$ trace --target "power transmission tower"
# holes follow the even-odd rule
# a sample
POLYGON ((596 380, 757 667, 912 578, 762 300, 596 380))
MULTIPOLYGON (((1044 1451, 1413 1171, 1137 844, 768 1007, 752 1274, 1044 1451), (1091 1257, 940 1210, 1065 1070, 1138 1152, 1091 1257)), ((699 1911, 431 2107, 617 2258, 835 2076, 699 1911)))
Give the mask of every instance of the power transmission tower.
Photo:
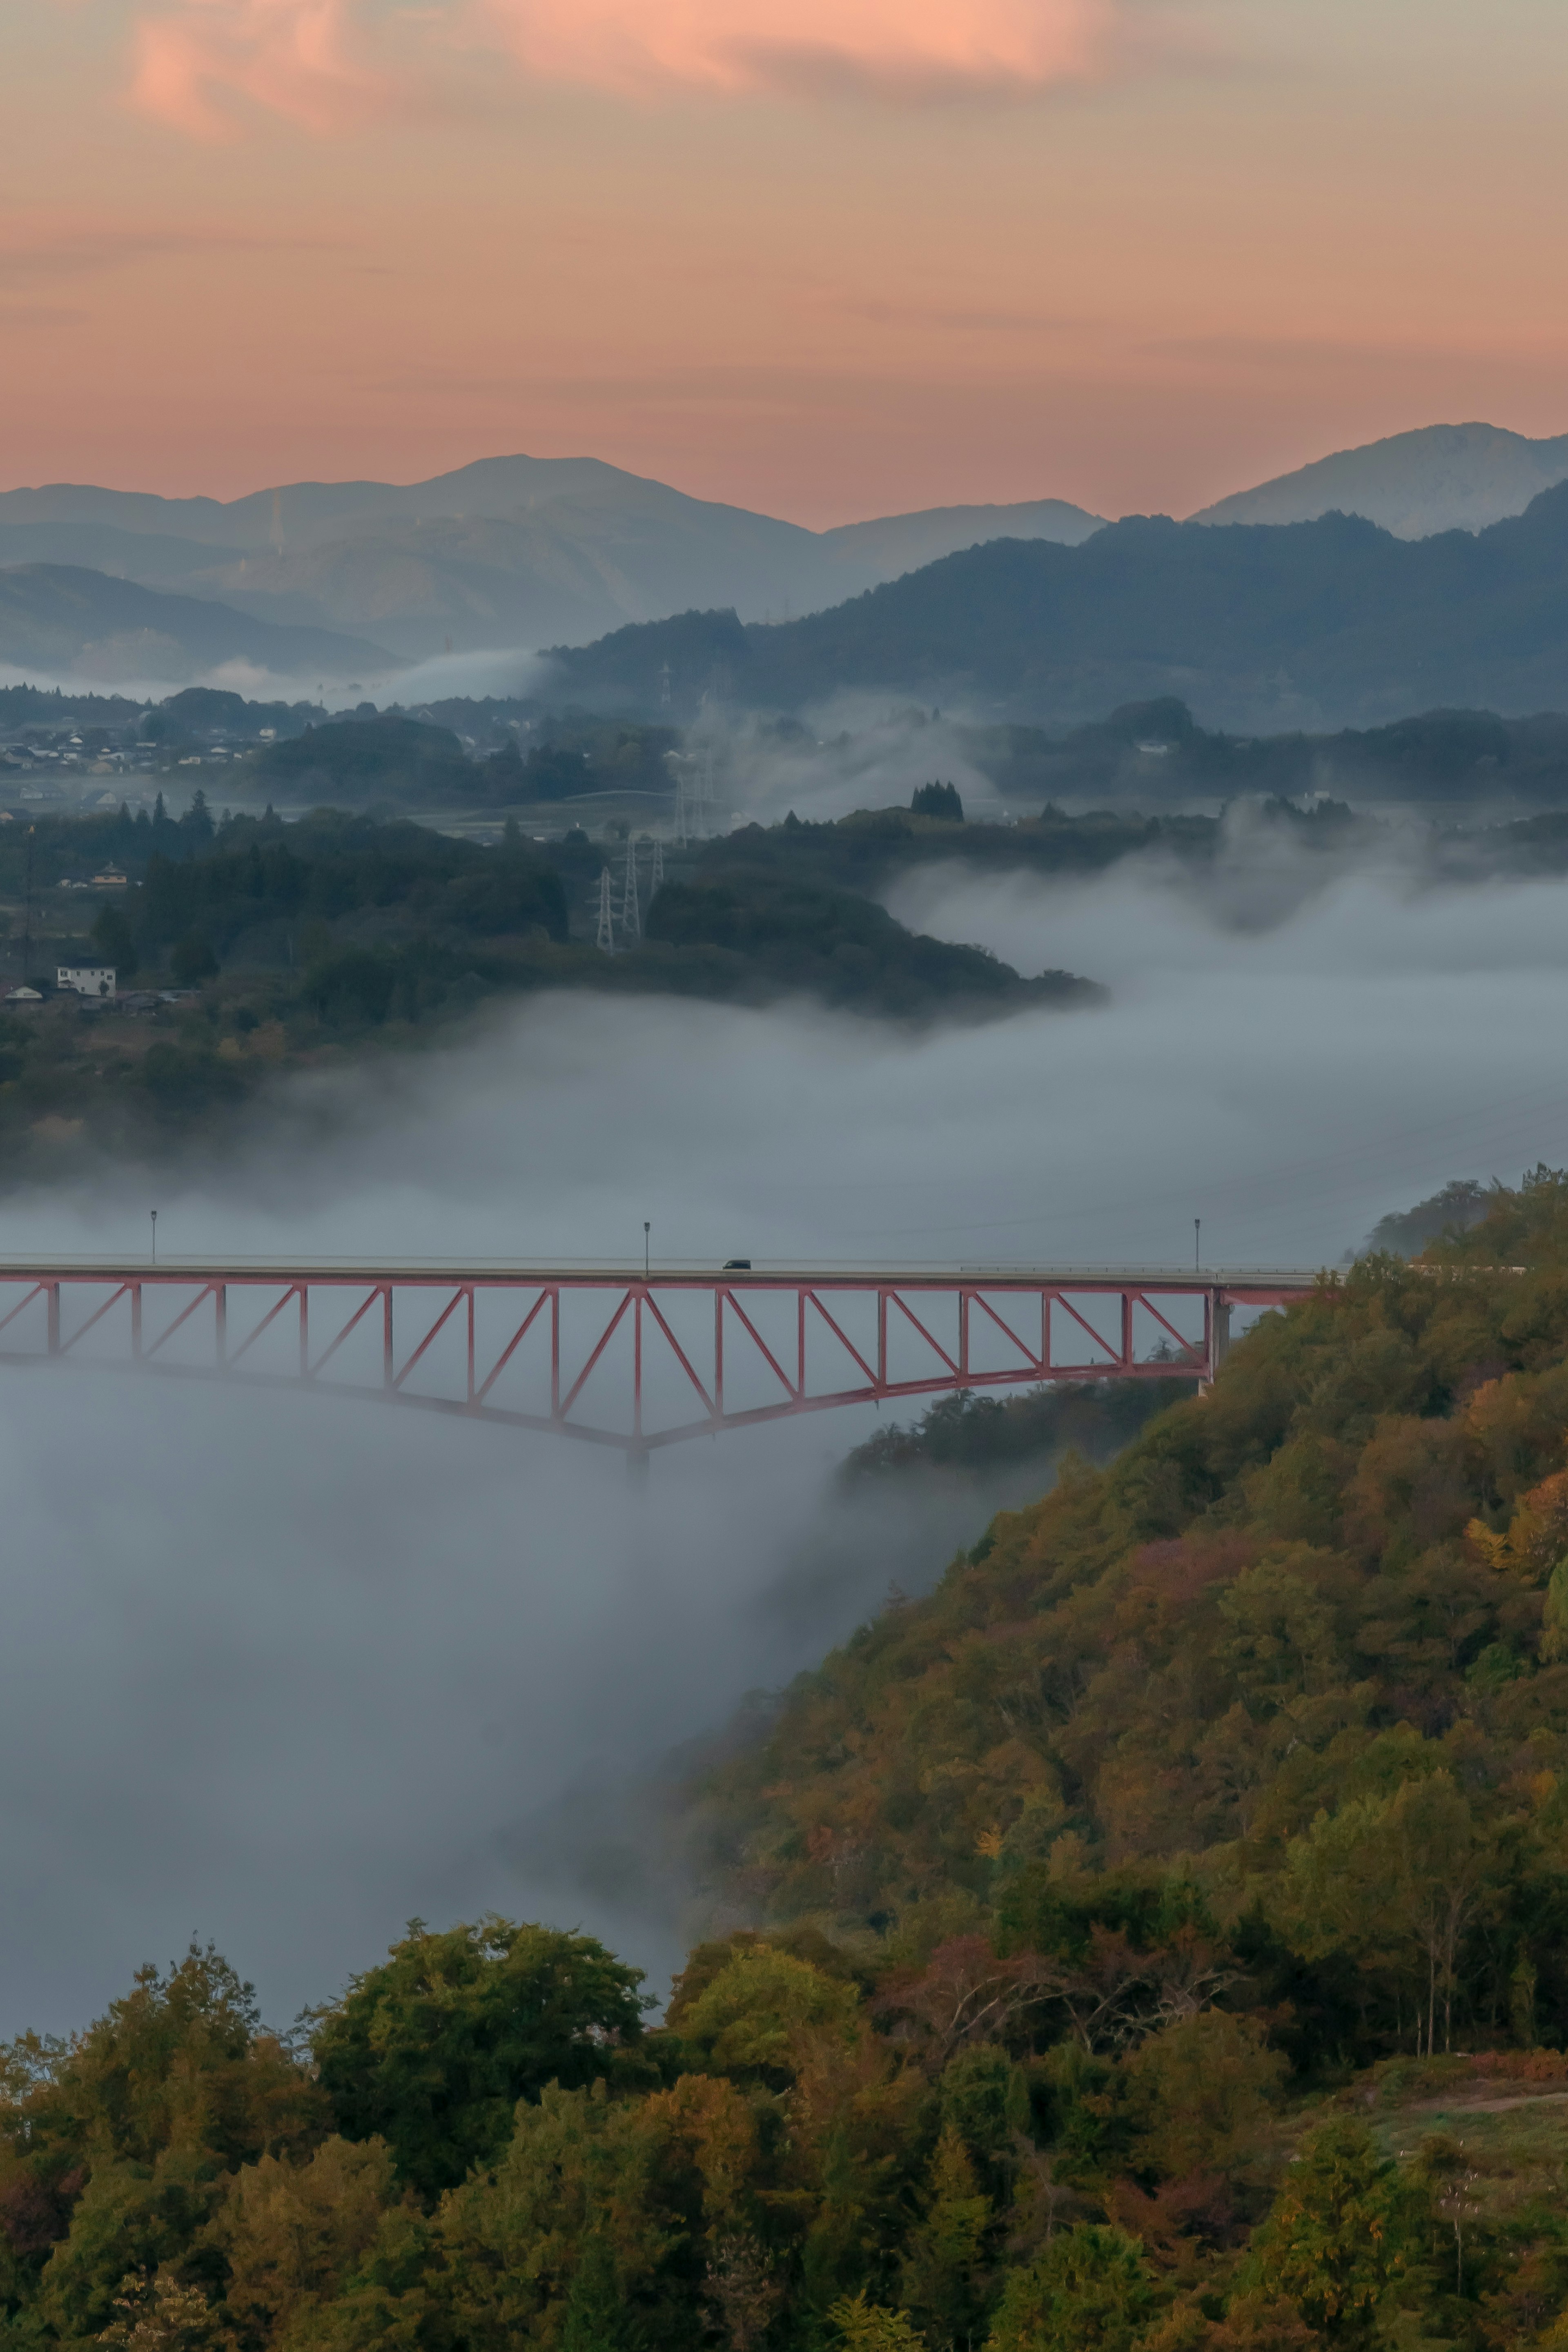
POLYGON ((612 876, 607 866, 602 869, 598 893, 596 946, 601 951, 613 956, 616 950, 612 876))
POLYGON ((33 884, 36 827, 29 826, 26 834, 25 894, 25 919, 22 981, 26 984, 32 956, 33 884))
POLYGON ((708 838, 714 830, 713 748, 706 744, 700 751, 684 755, 678 774, 675 818, 676 839, 683 849, 693 842, 708 838))
POLYGON ((664 880, 664 865, 661 841, 656 838, 653 844, 648 900, 650 907, 654 898, 662 887, 664 880))
POLYGON ((659 674, 660 688, 659 698, 659 705, 661 709, 668 709, 671 704, 671 675, 669 664, 667 660, 662 666, 659 674))
POLYGON ((635 841, 628 831, 626 841, 620 924, 623 946, 639 940, 641 936, 641 922, 635 841))

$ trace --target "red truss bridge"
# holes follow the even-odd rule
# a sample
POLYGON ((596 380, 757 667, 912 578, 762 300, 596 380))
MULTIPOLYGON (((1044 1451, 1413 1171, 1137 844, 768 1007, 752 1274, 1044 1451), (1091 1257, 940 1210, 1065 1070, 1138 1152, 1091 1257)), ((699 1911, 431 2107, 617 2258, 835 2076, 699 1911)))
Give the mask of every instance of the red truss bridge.
POLYGON ((391 1403, 619 1448, 635 1459, 679 1441, 830 1408, 1052 1381, 1211 1378, 1226 1346, 1232 1310, 1285 1306, 1328 1278, 1313 1273, 1242 1270, 970 1268, 889 1271, 737 1265, 712 1268, 225 1262, 158 1264, 0 1262, 0 1365, 99 1367, 391 1403))

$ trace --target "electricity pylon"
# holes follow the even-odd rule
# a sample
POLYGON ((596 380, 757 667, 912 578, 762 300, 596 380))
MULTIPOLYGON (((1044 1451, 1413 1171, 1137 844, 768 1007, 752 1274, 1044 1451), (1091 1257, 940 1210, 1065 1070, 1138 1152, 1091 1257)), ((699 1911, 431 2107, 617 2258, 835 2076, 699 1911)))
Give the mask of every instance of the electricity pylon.
POLYGON ((616 947, 612 877, 607 866, 602 871, 598 893, 596 946, 603 952, 613 956, 616 947))
POLYGON ((641 940, 641 920, 635 842, 628 830, 626 841, 620 924, 623 946, 641 940))

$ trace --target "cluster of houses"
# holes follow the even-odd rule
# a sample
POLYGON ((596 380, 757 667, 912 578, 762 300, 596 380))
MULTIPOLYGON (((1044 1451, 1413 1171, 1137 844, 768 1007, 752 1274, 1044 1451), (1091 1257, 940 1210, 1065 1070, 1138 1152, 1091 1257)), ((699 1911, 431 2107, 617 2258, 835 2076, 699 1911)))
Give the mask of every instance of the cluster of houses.
MULTIPOLYGON (((104 965, 62 964, 57 968, 54 993, 58 996, 73 995, 90 1003, 111 1003, 116 1010, 129 1012, 155 1011, 160 1005, 190 1002, 196 992, 188 987, 121 992, 117 986, 117 968, 104 965)), ((45 1003, 45 992, 25 983, 4 992, 0 1002, 6 1010, 24 1011, 45 1003)))

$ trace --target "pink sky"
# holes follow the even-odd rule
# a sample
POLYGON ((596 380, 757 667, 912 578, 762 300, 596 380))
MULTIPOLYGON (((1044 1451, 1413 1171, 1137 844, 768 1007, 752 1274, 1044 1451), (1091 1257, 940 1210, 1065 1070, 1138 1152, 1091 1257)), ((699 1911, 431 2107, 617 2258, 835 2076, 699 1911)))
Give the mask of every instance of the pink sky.
POLYGON ((0 15, 0 347, 5 352, 5 483, 68 479, 223 497, 299 477, 414 478, 498 451, 596 455, 685 488, 820 524, 935 503, 1063 496, 1103 512, 1191 508, 1329 450, 1422 423, 1484 417, 1534 435, 1568 430, 1568 331, 1561 322, 1568 188, 1561 134, 1568 61, 1558 0, 13 0, 0 15))

